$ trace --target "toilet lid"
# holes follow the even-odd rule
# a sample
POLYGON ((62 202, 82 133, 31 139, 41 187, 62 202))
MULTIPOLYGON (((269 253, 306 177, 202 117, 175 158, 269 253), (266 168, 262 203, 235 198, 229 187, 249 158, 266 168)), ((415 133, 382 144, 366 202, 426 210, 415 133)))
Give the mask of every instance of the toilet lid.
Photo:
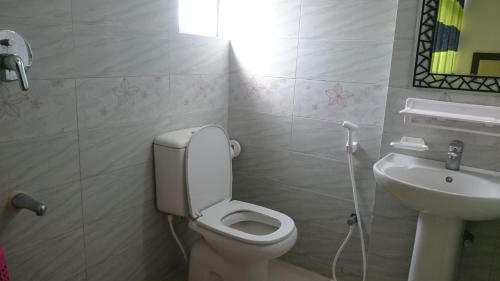
POLYGON ((201 216, 201 211, 213 205, 231 197, 232 183, 230 143, 224 129, 215 125, 210 125, 201 128, 193 134, 187 147, 186 154, 186 172, 188 200, 192 218, 197 218, 201 216))

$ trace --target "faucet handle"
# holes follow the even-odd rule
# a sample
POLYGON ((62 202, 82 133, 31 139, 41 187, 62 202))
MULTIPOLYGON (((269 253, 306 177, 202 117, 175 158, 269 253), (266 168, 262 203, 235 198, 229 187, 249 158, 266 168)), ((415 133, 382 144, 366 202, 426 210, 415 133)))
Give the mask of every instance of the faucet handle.
POLYGON ((4 58, 4 62, 5 66, 10 69, 16 71, 17 74, 20 81, 20 83, 22 90, 27 91, 29 88, 29 82, 27 77, 25 68, 24 63, 20 57, 16 55, 9 55, 4 58))
POLYGON ((455 152, 450 152, 452 151, 448 152, 448 159, 453 160, 454 160, 458 158, 458 154, 455 152))

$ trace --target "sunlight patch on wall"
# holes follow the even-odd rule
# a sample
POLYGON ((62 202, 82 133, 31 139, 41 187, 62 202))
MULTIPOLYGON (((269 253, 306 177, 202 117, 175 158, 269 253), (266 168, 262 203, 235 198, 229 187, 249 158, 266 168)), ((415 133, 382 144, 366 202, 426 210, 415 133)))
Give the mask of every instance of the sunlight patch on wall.
POLYGON ((218 0, 179 0, 179 33, 216 37, 218 36, 218 19, 219 15, 218 0))
POLYGON ((228 38, 232 40, 238 39, 251 38, 275 37, 279 35, 278 22, 282 17, 278 14, 279 10, 276 6, 276 1, 256 0, 220 0, 220 13, 221 17, 220 21, 220 32, 221 36, 228 38))
POLYGON ((231 44, 235 63, 234 67, 238 70, 253 73, 267 73, 275 62, 279 52, 276 39, 282 34, 280 21, 283 17, 279 14, 280 10, 276 5, 277 1, 261 0, 220 0, 220 36, 231 40, 231 44))

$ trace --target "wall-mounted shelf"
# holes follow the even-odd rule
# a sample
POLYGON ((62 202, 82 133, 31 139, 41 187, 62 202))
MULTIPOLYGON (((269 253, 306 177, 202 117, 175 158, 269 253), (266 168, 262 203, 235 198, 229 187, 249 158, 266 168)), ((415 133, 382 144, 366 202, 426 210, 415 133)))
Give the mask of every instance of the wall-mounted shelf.
POLYGON ((500 107, 479 105, 460 103, 448 102, 422 99, 408 98, 404 109, 399 112, 404 115, 405 124, 410 124, 418 126, 465 132, 477 134, 496 136, 500 136, 500 107))

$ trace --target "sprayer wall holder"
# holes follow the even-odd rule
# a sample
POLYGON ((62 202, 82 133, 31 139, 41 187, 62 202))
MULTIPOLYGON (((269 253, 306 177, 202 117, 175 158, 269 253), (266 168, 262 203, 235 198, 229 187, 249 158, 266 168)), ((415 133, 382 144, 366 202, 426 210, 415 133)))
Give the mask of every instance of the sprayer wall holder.
POLYGON ((346 144, 346 149, 348 152, 350 148, 352 153, 356 153, 358 148, 358 141, 352 141, 352 145, 350 146, 348 141, 346 144))

